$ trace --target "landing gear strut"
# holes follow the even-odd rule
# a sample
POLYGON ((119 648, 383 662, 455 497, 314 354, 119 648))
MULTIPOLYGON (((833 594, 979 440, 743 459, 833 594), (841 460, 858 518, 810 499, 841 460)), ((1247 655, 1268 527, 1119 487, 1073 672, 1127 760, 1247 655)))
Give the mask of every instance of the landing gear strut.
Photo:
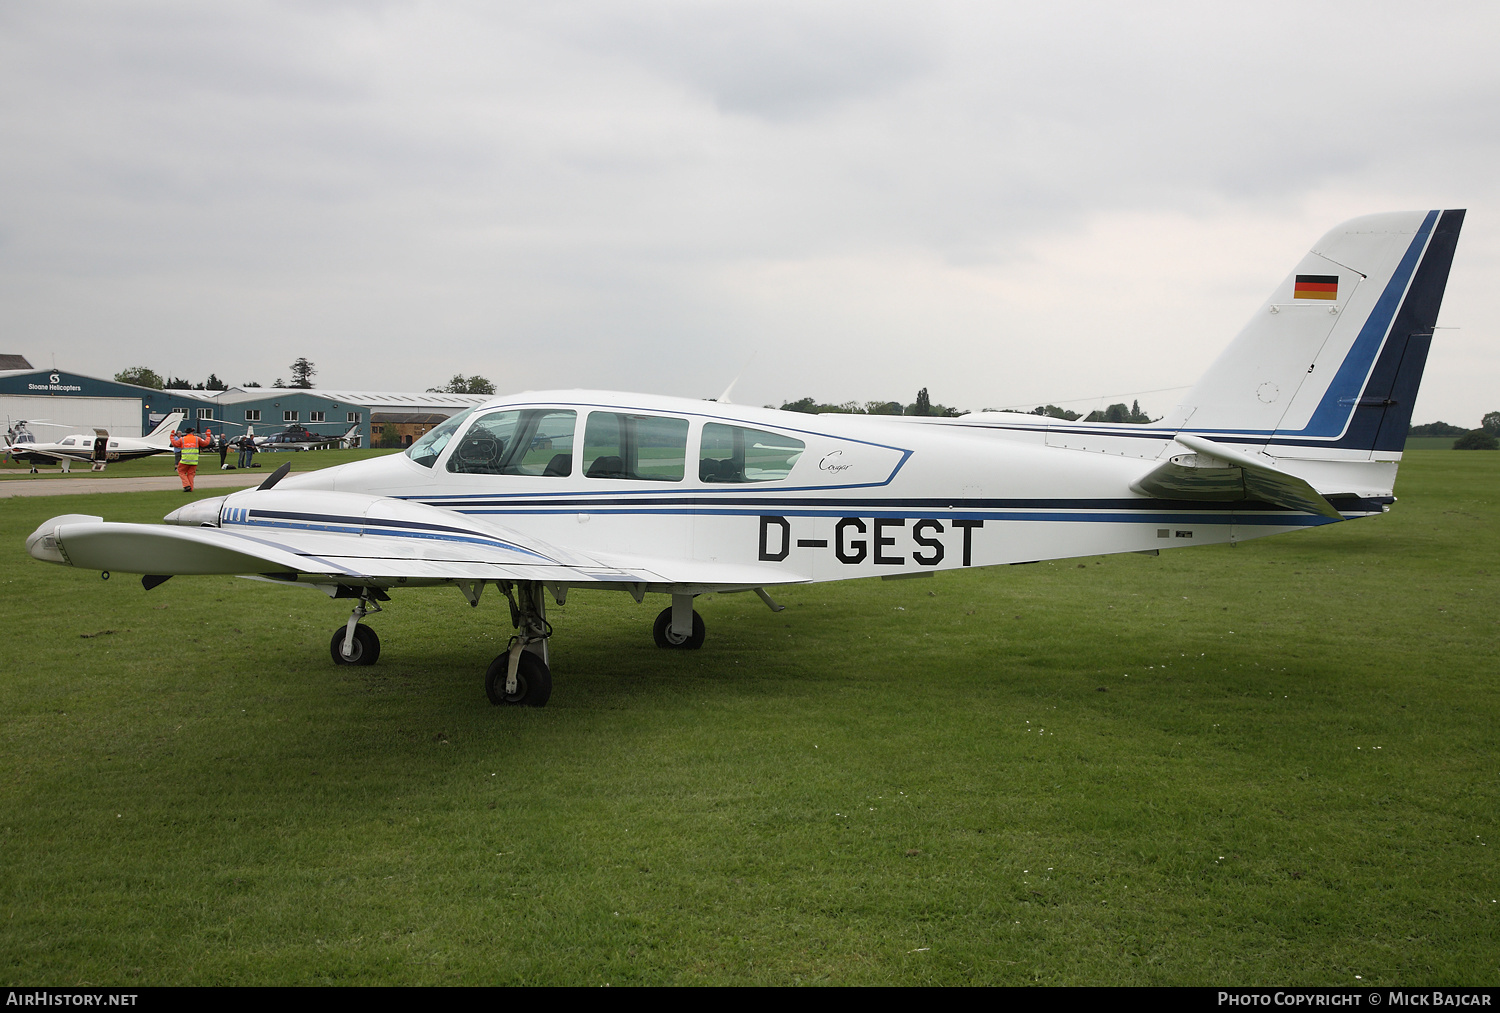
POLYGON ((379 590, 366 588, 359 591, 359 599, 344 627, 335 630, 330 642, 330 653, 336 665, 374 665, 378 659, 380 651, 380 641, 374 630, 359 623, 366 615, 383 611, 376 600, 379 590))
POLYGON ((662 648, 692 650, 700 648, 704 642, 706 630, 702 617, 692 608, 693 595, 674 593, 672 606, 662 611, 655 620, 653 634, 656 645, 662 648))
POLYGON ((484 676, 486 693, 492 704, 543 707, 550 697, 552 682, 548 664, 547 639, 553 632, 545 617, 545 587, 538 581, 519 581, 515 585, 504 581, 498 585, 510 603, 512 624, 519 631, 511 639, 507 650, 492 661, 484 676))

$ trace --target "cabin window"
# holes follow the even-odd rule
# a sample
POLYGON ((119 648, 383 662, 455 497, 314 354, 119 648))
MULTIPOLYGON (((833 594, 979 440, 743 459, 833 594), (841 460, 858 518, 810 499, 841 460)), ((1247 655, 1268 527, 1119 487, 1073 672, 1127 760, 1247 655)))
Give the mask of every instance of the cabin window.
POLYGON ((460 439, 446 466, 450 472, 465 474, 520 475, 543 477, 566 477, 572 473, 572 453, 576 419, 575 411, 556 409, 524 409, 493 412, 478 417, 460 439))
POLYGON ((709 422, 703 429, 700 447, 699 478, 706 483, 749 483, 785 479, 805 449, 805 444, 797 439, 768 431, 709 422))
POLYGON ((446 420, 429 431, 413 443, 409 436, 405 437, 408 447, 406 455, 415 462, 429 468, 433 466, 452 436, 474 410, 470 409, 446 420))
POLYGON ((688 426, 686 419, 622 413, 592 412, 588 417, 584 440, 583 465, 585 477, 657 481, 681 481, 685 473, 688 426))

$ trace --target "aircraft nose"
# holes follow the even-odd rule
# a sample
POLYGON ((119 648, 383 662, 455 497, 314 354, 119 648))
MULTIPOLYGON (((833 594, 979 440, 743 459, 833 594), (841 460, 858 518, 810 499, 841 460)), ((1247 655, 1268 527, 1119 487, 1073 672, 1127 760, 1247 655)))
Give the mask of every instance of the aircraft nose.
POLYGON ((184 526, 218 526, 221 509, 226 497, 220 496, 192 502, 169 513, 164 519, 165 523, 184 526))

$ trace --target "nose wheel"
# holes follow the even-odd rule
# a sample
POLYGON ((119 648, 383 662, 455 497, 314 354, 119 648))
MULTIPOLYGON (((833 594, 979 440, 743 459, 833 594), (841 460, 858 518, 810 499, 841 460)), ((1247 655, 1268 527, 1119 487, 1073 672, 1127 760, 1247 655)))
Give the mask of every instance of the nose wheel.
POLYGON ((686 650, 696 650, 704 644, 706 629, 703 619, 694 609, 691 613, 691 633, 682 633, 679 628, 674 628, 673 619, 674 607, 669 607, 661 612, 656 618, 653 629, 654 641, 659 648, 686 650))

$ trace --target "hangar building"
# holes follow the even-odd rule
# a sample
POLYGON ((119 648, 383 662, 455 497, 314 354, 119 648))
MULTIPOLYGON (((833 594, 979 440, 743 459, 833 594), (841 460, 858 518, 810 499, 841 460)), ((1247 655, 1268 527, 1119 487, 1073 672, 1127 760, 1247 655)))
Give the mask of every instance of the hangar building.
POLYGON ((183 409, 195 425, 236 434, 251 428, 259 436, 296 424, 334 438, 357 426, 358 446, 372 446, 372 414, 381 413, 385 425, 395 425, 404 445, 436 422, 485 401, 487 395, 403 392, 368 392, 324 389, 233 387, 223 391, 156 389, 54 369, 36 369, 20 356, 0 355, 0 412, 10 420, 44 421, 83 430, 99 427, 121 436, 142 436, 174 410, 183 409))

